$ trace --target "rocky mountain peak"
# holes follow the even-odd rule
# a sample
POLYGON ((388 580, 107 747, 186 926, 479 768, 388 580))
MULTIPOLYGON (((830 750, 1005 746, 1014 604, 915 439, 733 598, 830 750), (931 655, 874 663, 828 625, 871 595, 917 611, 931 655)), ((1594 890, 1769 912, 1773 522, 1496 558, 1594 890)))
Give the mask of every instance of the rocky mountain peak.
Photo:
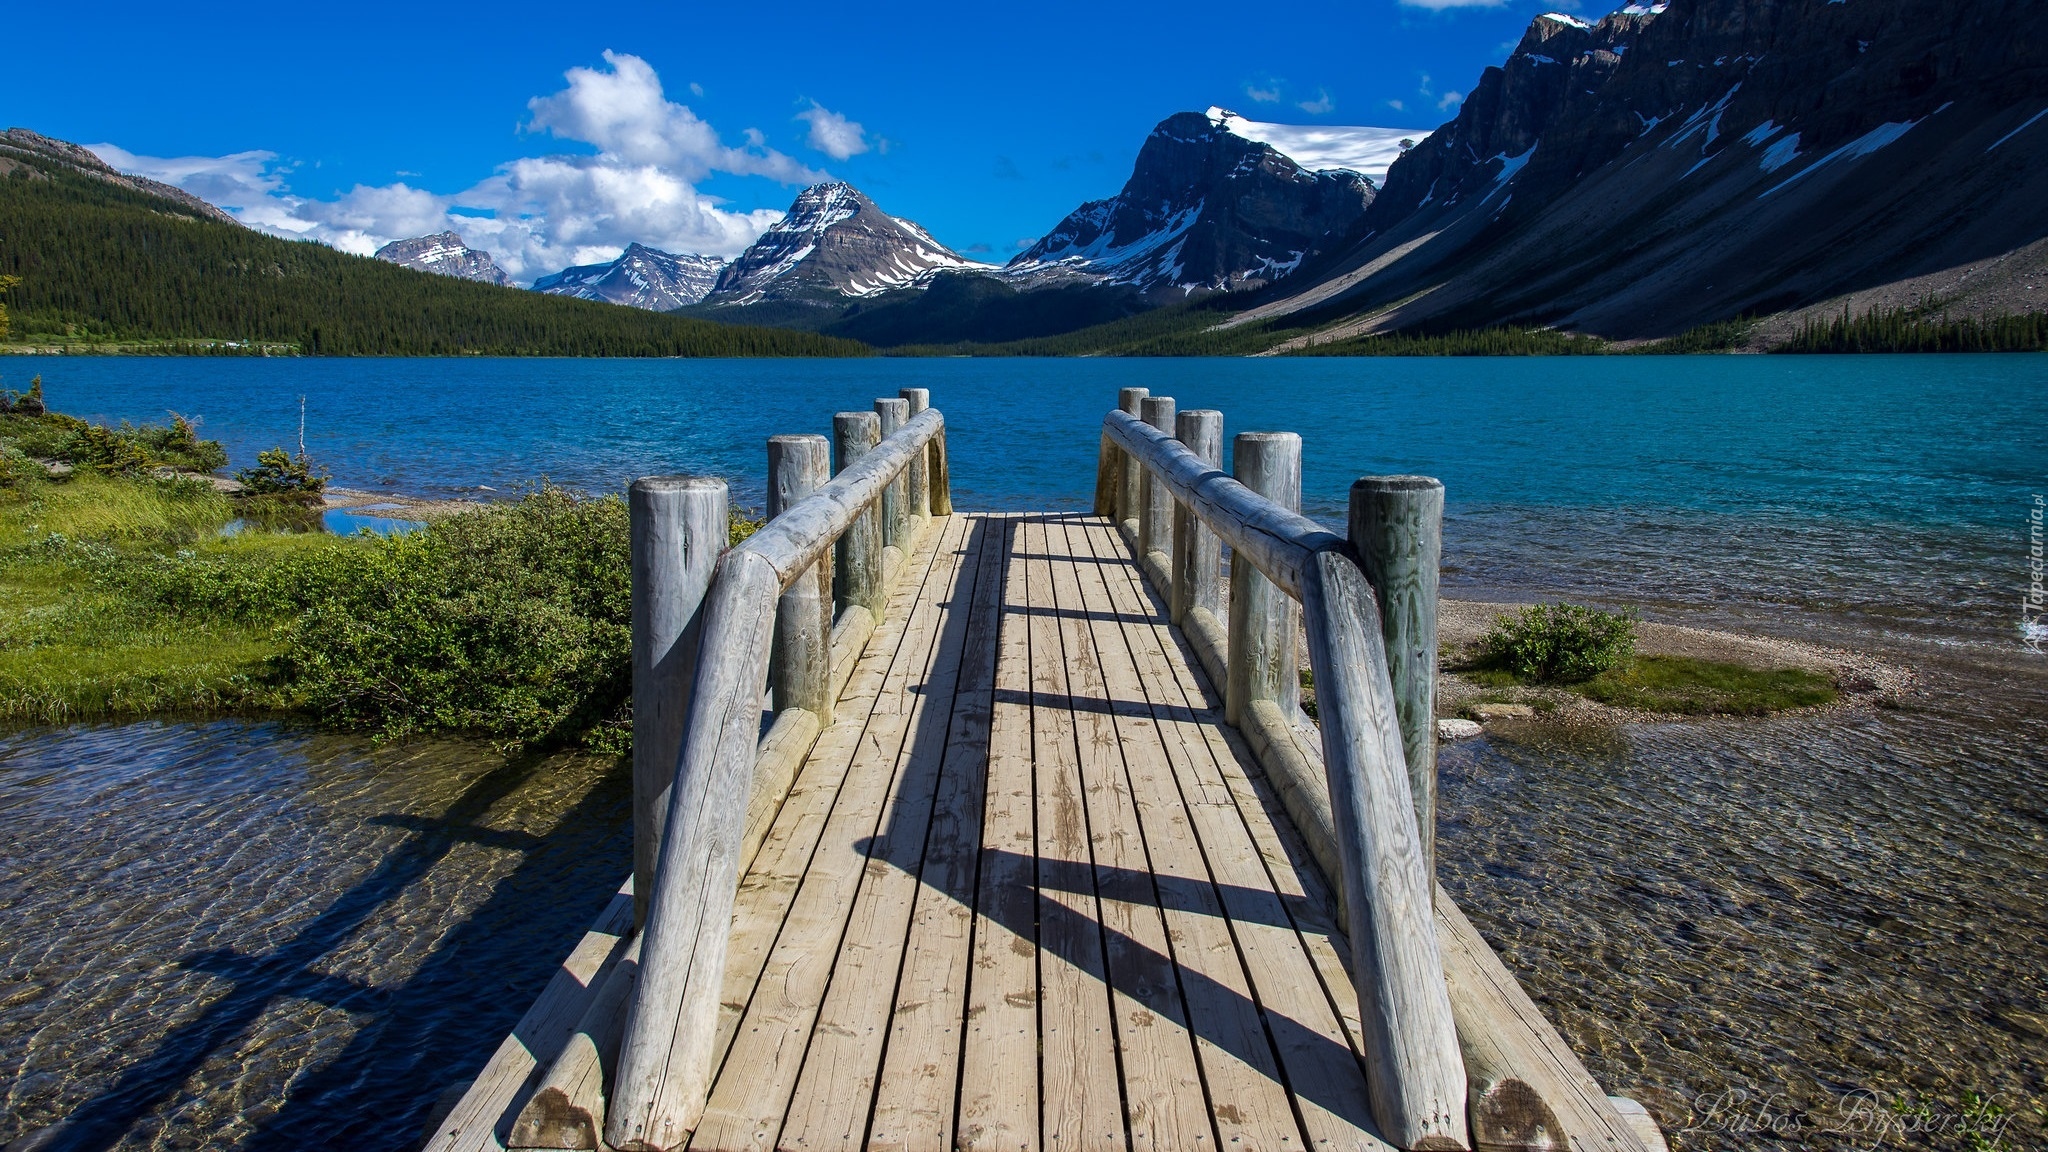
POLYGON ((970 261, 942 245, 916 223, 888 215, 851 184, 831 181, 806 188, 797 196, 786 215, 725 269, 707 304, 752 304, 767 300, 836 301, 918 284, 936 272, 947 270, 994 270, 989 266, 970 261))
POLYGON ((1050 283, 1065 278, 1133 285, 1148 292, 1173 294, 1258 287, 1288 274, 1328 237, 1342 234, 1357 221, 1376 193, 1370 180, 1358 172, 1339 168, 1313 172, 1244 126, 1252 123, 1217 107, 1205 112, 1180 112, 1158 123, 1141 147, 1130 177, 1117 197, 1084 204, 1008 265, 1003 275, 1025 284, 1050 283))
POLYGON ((495 264, 489 252, 469 248, 460 235, 451 230, 434 235, 393 241, 379 248, 375 254, 377 259, 426 272, 508 287, 511 279, 495 264))
POLYGON ((600 301, 664 312, 700 302, 714 287, 727 262, 721 257, 670 253, 635 242, 629 244, 619 257, 611 262, 572 267, 534 281, 534 291, 600 301))

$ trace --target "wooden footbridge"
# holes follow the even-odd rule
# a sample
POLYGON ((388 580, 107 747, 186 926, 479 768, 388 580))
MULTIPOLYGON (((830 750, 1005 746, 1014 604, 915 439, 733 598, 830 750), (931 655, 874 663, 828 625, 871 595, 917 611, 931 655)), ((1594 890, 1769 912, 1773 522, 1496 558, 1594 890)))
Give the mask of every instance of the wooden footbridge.
POLYGON ((835 415, 834 435, 770 439, 770 521, 728 550, 724 481, 657 477, 633 485, 635 874, 428 1141, 430 1148, 1195 1150, 1448 1149, 1647 1151, 1663 1143, 1641 1108, 1605 1094, 1434 880, 1436 579, 1442 486, 1421 477, 1366 478, 1353 487, 1348 540, 1299 515, 1300 439, 1290 433, 1239 434, 1234 477, 1221 473, 1222 417, 1128 389, 1104 420, 1094 513, 968 514, 951 510, 943 416, 912 388, 866 412, 835 415), (1320 726, 1300 711, 1297 637, 1306 635, 1320 726))

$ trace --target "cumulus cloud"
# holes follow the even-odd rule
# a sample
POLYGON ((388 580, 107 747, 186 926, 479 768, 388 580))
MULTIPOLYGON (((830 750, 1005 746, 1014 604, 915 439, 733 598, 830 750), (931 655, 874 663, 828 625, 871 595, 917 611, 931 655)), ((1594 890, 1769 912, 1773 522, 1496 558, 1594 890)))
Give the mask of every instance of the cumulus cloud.
POLYGON ((1432 10, 1439 10, 1459 8, 1471 8, 1500 7, 1505 5, 1506 0, 1398 0, 1402 5, 1432 10))
POLYGON ((1246 96, 1254 102, 1263 103, 1272 103, 1277 102, 1282 98, 1279 82, 1268 82, 1262 86, 1258 84, 1247 84, 1244 89, 1246 96))
POLYGON ((834 159, 843 161, 870 150, 862 124, 824 107, 816 101, 810 101, 810 107, 794 118, 809 123, 808 146, 834 159))
POLYGON ((297 194, 291 188, 295 167, 270 152, 250 151, 219 157, 150 158, 106 143, 91 149, 115 168, 171 183, 227 209, 251 227, 278 235, 316 240, 365 256, 391 240, 453 230, 471 246, 486 250, 515 279, 530 280, 570 265, 611 260, 631 241, 670 251, 722 255, 737 254, 782 215, 776 211, 733 212, 695 186, 713 173, 763 177, 787 185, 814 183, 827 175, 766 146, 764 134, 748 128, 739 147, 726 146, 718 132, 686 106, 668 100, 653 68, 636 55, 605 52, 605 68, 571 68, 562 91, 530 100, 528 130, 596 148, 596 154, 560 154, 510 160, 485 179, 456 194, 440 194, 405 184, 359 185, 325 200, 297 194))
POLYGON ((1465 95, 1455 89, 1444 93, 1438 101, 1437 106, 1440 111, 1448 111, 1462 104, 1465 95))
POLYGON ((1326 89, 1318 89, 1318 95, 1313 99, 1300 102, 1296 105, 1305 112, 1316 115, 1324 114, 1333 110, 1335 106, 1333 101, 1326 89))

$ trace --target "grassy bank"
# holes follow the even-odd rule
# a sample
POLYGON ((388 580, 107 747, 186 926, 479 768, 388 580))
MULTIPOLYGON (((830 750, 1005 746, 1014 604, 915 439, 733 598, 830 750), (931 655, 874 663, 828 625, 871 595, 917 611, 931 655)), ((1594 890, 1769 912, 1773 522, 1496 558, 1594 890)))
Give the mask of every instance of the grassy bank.
MULTIPOLYGON (((228 494, 137 445, 184 442, 173 429, 106 429, 54 415, 0 416, 0 459, 14 464, 0 478, 0 723, 51 723, 155 714, 265 712, 303 715, 327 725, 394 735, 441 732, 475 735, 509 746, 625 748, 630 728, 630 587, 626 507, 618 497, 585 498, 544 485, 513 502, 448 517, 408 535, 339 537, 316 531, 271 531, 250 524, 251 514, 276 504, 228 494), (105 439, 137 449, 112 463, 90 463, 77 444, 105 439), (68 473, 39 462, 54 446, 67 452, 68 473)), ((210 458, 219 445, 197 440, 184 454, 210 458)))
POLYGON ((1614 613, 1568 604, 1538 605, 1495 617, 1492 627, 1470 650, 1453 654, 1447 669, 1483 691, 1471 704, 1526 703, 1539 712, 1553 711, 1571 695, 1616 708, 1676 715, 1762 715, 1837 702, 1841 693, 1831 676, 1799 667, 1760 668, 1734 662, 1666 653, 1647 654, 1637 651, 1637 619, 1633 613, 1614 613))

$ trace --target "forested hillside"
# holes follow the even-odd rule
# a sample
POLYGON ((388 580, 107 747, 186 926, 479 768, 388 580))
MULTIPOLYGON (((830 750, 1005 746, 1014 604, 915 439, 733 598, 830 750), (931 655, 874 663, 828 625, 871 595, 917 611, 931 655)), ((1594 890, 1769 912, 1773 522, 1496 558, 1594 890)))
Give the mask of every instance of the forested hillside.
POLYGON ((119 341, 171 345, 192 341, 243 341, 286 346, 317 355, 798 356, 865 355, 864 345, 793 331, 727 325, 431 275, 312 243, 287 241, 206 218, 175 202, 98 180, 43 156, 12 153, 0 167, 0 275, 21 278, 5 296, 15 342, 119 341))

